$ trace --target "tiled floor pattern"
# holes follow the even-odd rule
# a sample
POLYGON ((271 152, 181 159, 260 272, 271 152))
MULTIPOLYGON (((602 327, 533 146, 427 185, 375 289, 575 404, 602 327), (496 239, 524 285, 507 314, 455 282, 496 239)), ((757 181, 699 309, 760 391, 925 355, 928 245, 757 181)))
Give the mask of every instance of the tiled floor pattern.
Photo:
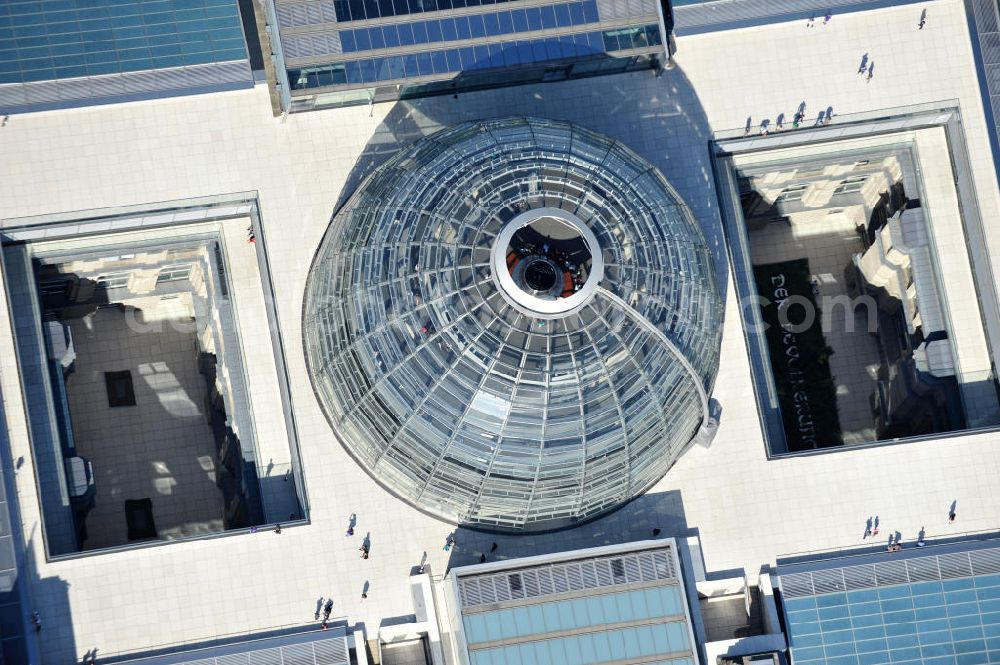
POLYGON ((190 294, 162 301, 156 298, 129 300, 125 309, 105 308, 83 318, 68 320, 78 354, 74 372, 66 381, 77 452, 93 463, 97 490, 96 505, 87 518, 87 549, 128 543, 123 501, 150 497, 157 529, 162 538, 221 531, 223 506, 221 491, 215 486, 214 443, 204 412, 205 383, 197 368, 197 348, 190 294), (103 372, 131 370, 137 405, 129 407, 108 407, 103 372))
MULTIPOLYGON (((844 280, 844 268, 849 265, 853 255, 863 249, 852 220, 843 215, 793 215, 790 223, 776 222, 748 234, 753 263, 762 264, 807 258, 816 284, 814 291, 818 303, 822 309, 824 298, 848 295, 844 280), (819 234, 815 228, 821 224, 823 231, 819 234)), ((824 325, 823 331, 827 344, 835 350, 830 359, 831 372, 837 389, 837 404, 845 444, 872 441, 875 437, 874 424, 869 399, 874 388, 879 359, 877 341, 867 330, 867 317, 862 308, 848 322, 848 312, 843 307, 833 307, 829 316, 829 326, 824 325)))
POLYGON ((708 641, 727 640, 745 636, 750 623, 746 608, 746 600, 744 595, 729 595, 721 597, 700 598, 699 609, 704 623, 708 641))
MULTIPOLYGON (((942 0, 835 17, 828 26, 808 29, 798 22, 678 38, 677 68, 658 77, 642 73, 399 103, 272 118, 266 89, 13 117, 0 131, 0 156, 11 166, 0 181, 0 208, 6 217, 160 201, 255 189, 260 199, 311 510, 309 526, 155 547, 67 562, 46 562, 39 527, 31 458, 9 332, 0 337, 0 377, 14 456, 28 460, 17 477, 25 534, 35 554, 30 598, 43 611, 45 662, 69 663, 94 647, 104 656, 164 644, 312 622, 317 595, 335 598, 336 614, 377 627, 382 618, 413 613, 408 574, 426 549, 435 576, 451 564, 472 562, 497 539, 499 558, 648 537, 653 526, 669 536, 698 528, 709 570, 745 567, 751 576, 781 553, 860 545, 866 516, 878 512, 886 529, 899 529, 909 544, 922 524, 930 535, 996 527, 1000 520, 1000 452, 989 434, 769 461, 764 448, 736 297, 731 289, 707 146, 713 130, 741 128, 747 118, 790 117, 801 102, 843 114, 937 100, 959 99, 978 197, 984 210, 1000 210, 1000 201, 961 0, 942 0), (304 369, 300 327, 303 288, 310 261, 343 188, 357 181, 353 166, 443 124, 514 113, 568 119, 620 140, 662 170, 693 210, 719 260, 720 283, 727 300, 720 369, 713 394, 723 408, 718 434, 709 449, 691 448, 651 492, 604 519, 556 535, 507 537, 461 532, 459 550, 442 551, 446 535, 455 528, 421 514, 378 487, 344 452, 317 404, 304 369), (372 532, 372 558, 363 561, 344 529, 351 512, 358 512, 360 534, 372 532), (856 77, 857 60, 866 50, 877 60, 877 76, 868 84, 856 77), (914 25, 922 7, 929 7, 929 24, 919 33, 914 25), (946 509, 957 497, 959 519, 949 525, 946 509), (359 600, 364 581, 372 581, 368 600, 359 600)), ((244 345, 270 344, 270 330, 241 324, 244 345)), ((1000 233, 986 238, 1000 256, 1000 233)))
POLYGON ((381 646, 382 665, 424 665, 428 662, 425 656, 425 648, 422 642, 418 640, 401 643, 381 646))

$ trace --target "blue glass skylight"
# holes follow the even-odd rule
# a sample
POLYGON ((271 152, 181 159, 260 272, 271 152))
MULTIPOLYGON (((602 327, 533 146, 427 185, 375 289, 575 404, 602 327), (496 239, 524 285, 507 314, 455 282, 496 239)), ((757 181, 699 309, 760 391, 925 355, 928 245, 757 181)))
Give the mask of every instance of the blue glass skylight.
POLYGON ((8 0, 0 3, 0 83, 17 83, 100 75, 247 59, 237 0, 8 0))

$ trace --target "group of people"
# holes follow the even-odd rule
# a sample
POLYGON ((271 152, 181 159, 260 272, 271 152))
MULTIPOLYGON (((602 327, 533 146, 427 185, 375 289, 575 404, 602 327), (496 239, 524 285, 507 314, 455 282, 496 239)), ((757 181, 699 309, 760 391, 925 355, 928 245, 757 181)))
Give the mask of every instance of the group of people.
MULTIPOLYGON (((902 550, 902 535, 898 530, 889 534, 886 552, 896 552, 902 550)), ((869 516, 866 523, 863 540, 871 536, 877 536, 879 532, 879 515, 873 517, 869 516)), ((952 502, 948 512, 948 524, 954 523, 957 516, 957 500, 952 502)), ((926 546, 925 533, 926 535, 925 527, 921 526, 916 543, 917 548, 926 546)))
MULTIPOLYGON (((797 129, 801 126, 805 119, 805 114, 806 104, 803 102, 793 116, 791 125, 793 129, 797 129)), ((833 112, 832 107, 828 107, 826 111, 819 114, 813 126, 828 126, 832 120, 833 112)), ((769 136, 771 125, 770 119, 765 119, 760 124, 759 132, 761 136, 769 136)), ((780 132, 785 129, 785 114, 781 113, 774 124, 774 128, 776 132, 780 132)), ((747 118, 744 132, 744 136, 750 136, 753 130, 753 122, 752 116, 747 118)))

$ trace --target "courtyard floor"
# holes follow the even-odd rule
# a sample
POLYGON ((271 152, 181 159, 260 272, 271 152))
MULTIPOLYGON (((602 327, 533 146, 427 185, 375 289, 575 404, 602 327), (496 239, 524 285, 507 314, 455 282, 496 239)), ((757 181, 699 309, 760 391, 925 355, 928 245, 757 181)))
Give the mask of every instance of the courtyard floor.
MULTIPOLYGON (((748 234, 753 264, 775 263, 803 258, 808 259, 815 285, 814 293, 820 306, 824 297, 848 296, 848 291, 844 279, 844 270, 853 255, 863 250, 852 220, 843 215, 825 215, 820 222, 813 216, 792 216, 789 223, 771 223, 748 234), (816 230, 821 224, 822 232, 816 230)), ((844 444, 869 442, 875 440, 874 421, 869 399, 874 388, 879 360, 876 338, 868 333, 866 317, 848 326, 846 310, 838 307, 831 314, 831 325, 823 327, 824 339, 834 352, 830 358, 830 369, 837 392, 837 405, 844 444)))
POLYGON ((151 498, 154 521, 161 538, 222 531, 223 496, 215 484, 215 450, 213 435, 204 413, 205 381, 198 371, 196 337, 190 293, 164 300, 154 297, 129 299, 122 303, 130 309, 103 308, 86 317, 68 320, 78 354, 74 371, 66 382, 77 452, 92 461, 97 492, 95 508, 88 514, 86 550, 128 543, 124 501, 151 498), (131 371, 136 405, 110 408, 106 394, 104 372, 131 371))

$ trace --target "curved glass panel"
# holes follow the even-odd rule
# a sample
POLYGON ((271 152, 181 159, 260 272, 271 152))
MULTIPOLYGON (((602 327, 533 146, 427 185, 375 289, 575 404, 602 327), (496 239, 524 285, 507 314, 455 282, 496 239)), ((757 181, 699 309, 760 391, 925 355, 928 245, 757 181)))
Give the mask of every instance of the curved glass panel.
POLYGON ((683 202, 657 170, 621 144, 575 125, 540 119, 510 118, 456 125, 406 147, 372 174, 338 212, 316 255, 306 289, 303 323, 308 369, 320 402, 342 444, 379 483, 419 508, 450 521, 493 528, 551 529, 607 511, 647 490, 674 463, 703 421, 705 392, 711 390, 718 364, 722 309, 707 244, 683 202), (513 304, 495 271, 506 259, 513 283, 549 301, 573 300, 574 307, 535 312, 513 304), (554 232, 551 219, 561 217, 586 227, 586 243, 578 231, 554 232), (525 228, 525 214, 535 210, 546 219, 525 228), (534 269, 530 276, 515 265, 522 258, 534 269), (591 271, 592 263, 603 262, 603 274, 591 271))

